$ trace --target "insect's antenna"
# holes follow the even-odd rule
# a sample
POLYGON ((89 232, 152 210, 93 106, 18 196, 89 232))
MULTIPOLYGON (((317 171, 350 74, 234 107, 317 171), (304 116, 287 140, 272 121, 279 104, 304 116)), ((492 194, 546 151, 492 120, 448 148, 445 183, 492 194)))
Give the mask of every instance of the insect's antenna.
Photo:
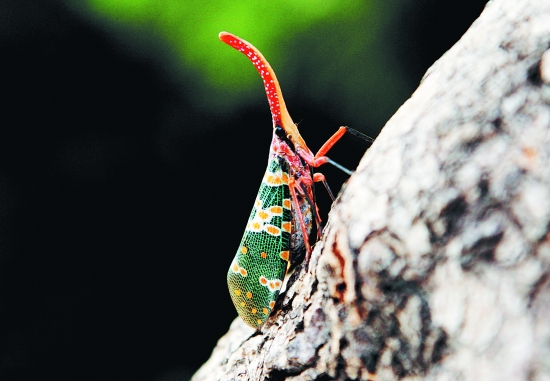
MULTIPOLYGON (((339 131, 342 131, 343 128, 344 129, 349 133, 354 136, 366 141, 370 143, 374 143, 374 139, 352 128, 345 126, 341 127, 339 131)), ((327 157, 326 158, 326 162, 331 164, 345 173, 349 175, 353 172, 327 157)), ((331 146, 333 145, 329 145, 329 149, 331 146)), ((326 183, 324 187, 327 187, 326 183)), ((334 144, 334 141, 331 143, 334 144)))
POLYGON ((370 143, 373 143, 375 139, 358 131, 352 128, 345 126, 343 126, 347 129, 345 130, 352 135, 357 137, 370 143))

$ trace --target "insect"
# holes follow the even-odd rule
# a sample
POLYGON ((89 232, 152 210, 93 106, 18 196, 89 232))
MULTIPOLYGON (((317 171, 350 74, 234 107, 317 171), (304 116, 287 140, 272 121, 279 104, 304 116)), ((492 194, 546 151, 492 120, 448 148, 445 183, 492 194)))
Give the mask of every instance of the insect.
MULTIPOLYGON (((324 176, 319 173, 313 174, 312 169, 327 163, 338 165, 325 156, 331 148, 349 129, 343 126, 324 144, 315 156, 307 146, 287 110, 278 81, 270 65, 259 51, 250 43, 230 33, 222 32, 219 35, 220 40, 246 55, 256 68, 263 80, 272 116, 274 130, 268 160, 268 165, 238 250, 230 266, 227 277, 230 295, 239 315, 249 326, 259 329, 265 322, 273 310, 282 285, 285 274, 292 258, 296 253, 305 251, 307 261, 311 252, 309 238, 314 218, 317 225, 317 233, 320 238, 321 223, 315 202, 313 182, 324 182, 324 176)), ((353 134, 361 134, 353 130, 353 134)))

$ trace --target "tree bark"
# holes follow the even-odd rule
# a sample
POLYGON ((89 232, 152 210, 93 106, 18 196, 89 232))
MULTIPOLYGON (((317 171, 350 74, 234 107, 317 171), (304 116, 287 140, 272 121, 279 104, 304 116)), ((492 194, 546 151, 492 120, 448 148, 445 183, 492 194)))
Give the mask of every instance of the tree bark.
POLYGON ((323 239, 315 246, 309 265, 301 264, 290 278, 286 292, 281 295, 279 309, 257 333, 237 318, 193 380, 349 380, 550 380, 550 49, 550 0, 496 0, 489 3, 482 14, 460 41, 429 69, 416 92, 388 122, 333 206, 323 239))

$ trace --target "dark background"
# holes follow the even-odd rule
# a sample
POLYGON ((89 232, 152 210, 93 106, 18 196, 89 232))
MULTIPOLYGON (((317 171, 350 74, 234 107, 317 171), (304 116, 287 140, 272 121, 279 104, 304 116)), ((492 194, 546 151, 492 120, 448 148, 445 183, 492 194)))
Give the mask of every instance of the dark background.
MULTIPOLYGON (((226 289, 225 274, 238 245, 266 164, 272 124, 265 98, 225 116, 202 109, 192 100, 200 83, 188 73, 170 69, 170 50, 147 34, 131 37, 141 50, 139 54, 123 48, 125 40, 56 1, 9 1, 0 4, 0 380, 165 380, 186 379, 207 359, 220 336, 224 334, 236 315, 226 289)), ((403 93, 362 124, 352 126, 373 137, 417 85, 427 68, 458 40, 483 9, 484 1, 447 2, 420 0, 397 3, 394 20, 378 44, 405 75, 403 93)), ((314 151, 344 122, 334 106, 309 103, 291 85, 286 100, 310 148, 314 151)), ((348 136, 332 152, 330 157, 354 169, 368 145, 348 136)), ((322 170, 337 191, 345 176, 332 168, 322 170)), ((321 187, 319 204, 325 215, 331 204, 321 187)), ((313 36, 297 39, 295 49, 307 49, 299 45, 313 36)), ((393 80, 380 76, 377 83, 393 80)))

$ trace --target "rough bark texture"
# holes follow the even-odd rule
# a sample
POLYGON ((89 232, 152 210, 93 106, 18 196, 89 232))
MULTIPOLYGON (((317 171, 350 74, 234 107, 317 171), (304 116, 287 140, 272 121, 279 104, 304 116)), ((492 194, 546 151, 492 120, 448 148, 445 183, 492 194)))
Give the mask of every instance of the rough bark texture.
POLYGON ((237 318, 226 335, 220 339, 209 361, 195 374, 194 380, 336 380, 357 379, 398 380, 550 380, 550 132, 550 0, 494 0, 461 40, 430 69, 416 92, 389 121, 360 164, 332 211, 323 240, 316 245, 310 264, 297 269, 280 301, 280 310, 256 333, 237 318))

